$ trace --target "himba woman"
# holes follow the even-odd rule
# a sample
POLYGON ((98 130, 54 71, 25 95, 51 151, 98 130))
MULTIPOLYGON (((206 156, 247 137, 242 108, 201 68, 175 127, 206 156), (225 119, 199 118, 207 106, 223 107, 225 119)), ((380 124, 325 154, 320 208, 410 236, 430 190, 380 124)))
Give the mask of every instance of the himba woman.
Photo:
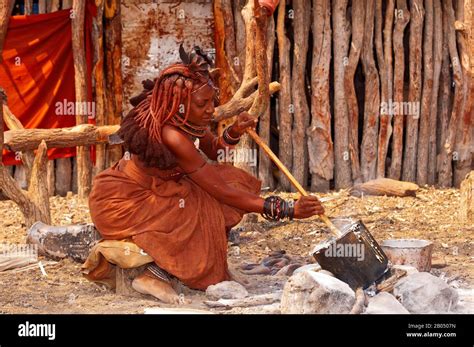
POLYGON ((230 279, 227 263, 227 235, 231 228, 239 223, 245 213, 259 213, 268 220, 299 219, 323 213, 323 208, 316 197, 302 197, 294 203, 273 195, 265 199, 259 196, 261 184, 259 180, 244 171, 227 164, 210 164, 203 156, 203 152, 209 159, 216 160, 220 150, 233 149, 248 127, 255 127, 256 122, 248 113, 242 112, 233 124, 224 131, 222 136, 216 137, 210 130, 216 99, 216 88, 210 75, 211 59, 197 47, 189 55, 180 47, 181 62, 165 68, 157 79, 139 96, 131 99, 131 103, 135 106, 122 121, 119 134, 130 157, 125 156, 115 165, 96 176, 89 201, 92 220, 104 239, 112 240, 131 239, 154 259, 154 263, 133 281, 132 286, 138 292, 151 295, 167 303, 177 303, 181 300, 171 285, 170 277, 174 277, 190 288, 204 290, 210 285, 230 279))

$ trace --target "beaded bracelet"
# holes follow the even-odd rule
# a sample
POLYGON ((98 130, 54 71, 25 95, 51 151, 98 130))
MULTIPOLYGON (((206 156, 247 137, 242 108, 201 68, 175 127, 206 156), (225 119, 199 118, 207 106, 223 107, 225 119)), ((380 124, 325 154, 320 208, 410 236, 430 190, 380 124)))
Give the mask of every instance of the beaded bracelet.
POLYGON ((287 201, 277 196, 271 196, 266 198, 264 202, 263 213, 261 214, 265 219, 274 221, 278 221, 287 218, 290 220, 292 220, 294 216, 294 201, 287 201))
POLYGON ((231 145, 235 145, 239 143, 241 137, 235 138, 231 136, 230 137, 229 131, 230 127, 229 127, 225 129, 222 135, 223 140, 228 144, 231 145))

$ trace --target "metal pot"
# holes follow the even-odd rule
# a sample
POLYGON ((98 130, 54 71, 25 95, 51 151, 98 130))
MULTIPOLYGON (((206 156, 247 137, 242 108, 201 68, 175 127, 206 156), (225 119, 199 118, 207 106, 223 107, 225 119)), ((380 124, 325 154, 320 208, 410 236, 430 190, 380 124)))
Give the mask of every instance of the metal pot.
POLYGON ((431 269, 431 262, 433 246, 432 242, 426 240, 416 239, 390 239, 382 242, 381 247, 387 255, 391 263, 395 265, 407 265, 415 267, 419 272, 429 272, 431 269))
POLYGON ((387 272, 388 259, 380 246, 360 220, 346 219, 335 219, 333 222, 339 229, 342 233, 341 237, 331 239, 319 245, 313 250, 312 254, 320 265, 322 269, 327 270, 334 274, 337 278, 347 283, 351 288, 355 289, 361 287, 365 289, 383 276, 387 272))

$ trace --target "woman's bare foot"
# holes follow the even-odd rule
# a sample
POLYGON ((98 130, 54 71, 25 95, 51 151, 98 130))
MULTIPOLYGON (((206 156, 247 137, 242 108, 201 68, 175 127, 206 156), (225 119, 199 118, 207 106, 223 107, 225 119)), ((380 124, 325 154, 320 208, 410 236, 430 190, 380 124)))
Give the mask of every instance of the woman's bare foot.
POLYGON ((228 273, 231 280, 236 282, 247 288, 248 288, 250 284, 248 280, 244 278, 244 275, 235 268, 234 267, 229 265, 228 269, 228 273))
POLYGON ((188 300, 184 301, 182 296, 178 295, 171 285, 170 283, 154 278, 148 276, 144 274, 141 274, 134 279, 132 283, 132 287, 139 293, 151 295, 160 300, 166 303, 171 304, 180 304, 187 303, 188 300))

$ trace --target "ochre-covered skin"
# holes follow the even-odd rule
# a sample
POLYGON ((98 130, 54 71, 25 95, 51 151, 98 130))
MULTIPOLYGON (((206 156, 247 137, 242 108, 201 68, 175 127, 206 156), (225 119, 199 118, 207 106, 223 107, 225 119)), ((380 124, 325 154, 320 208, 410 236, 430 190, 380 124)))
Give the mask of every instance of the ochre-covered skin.
MULTIPOLYGON (((197 289, 204 289, 208 286, 229 279, 227 269, 227 231, 241 220, 244 212, 219 202, 186 176, 177 182, 172 179, 165 180, 156 175, 150 175, 131 160, 122 159, 119 163, 96 176, 90 196, 89 202, 92 219, 104 239, 113 239, 118 240, 130 238, 147 253, 152 256, 158 266, 180 279, 187 286, 197 289)), ((215 168, 228 185, 257 195, 260 191, 260 181, 243 171, 230 165, 216 165, 215 168)), ((163 177, 169 177, 169 171, 163 171, 163 177)))

